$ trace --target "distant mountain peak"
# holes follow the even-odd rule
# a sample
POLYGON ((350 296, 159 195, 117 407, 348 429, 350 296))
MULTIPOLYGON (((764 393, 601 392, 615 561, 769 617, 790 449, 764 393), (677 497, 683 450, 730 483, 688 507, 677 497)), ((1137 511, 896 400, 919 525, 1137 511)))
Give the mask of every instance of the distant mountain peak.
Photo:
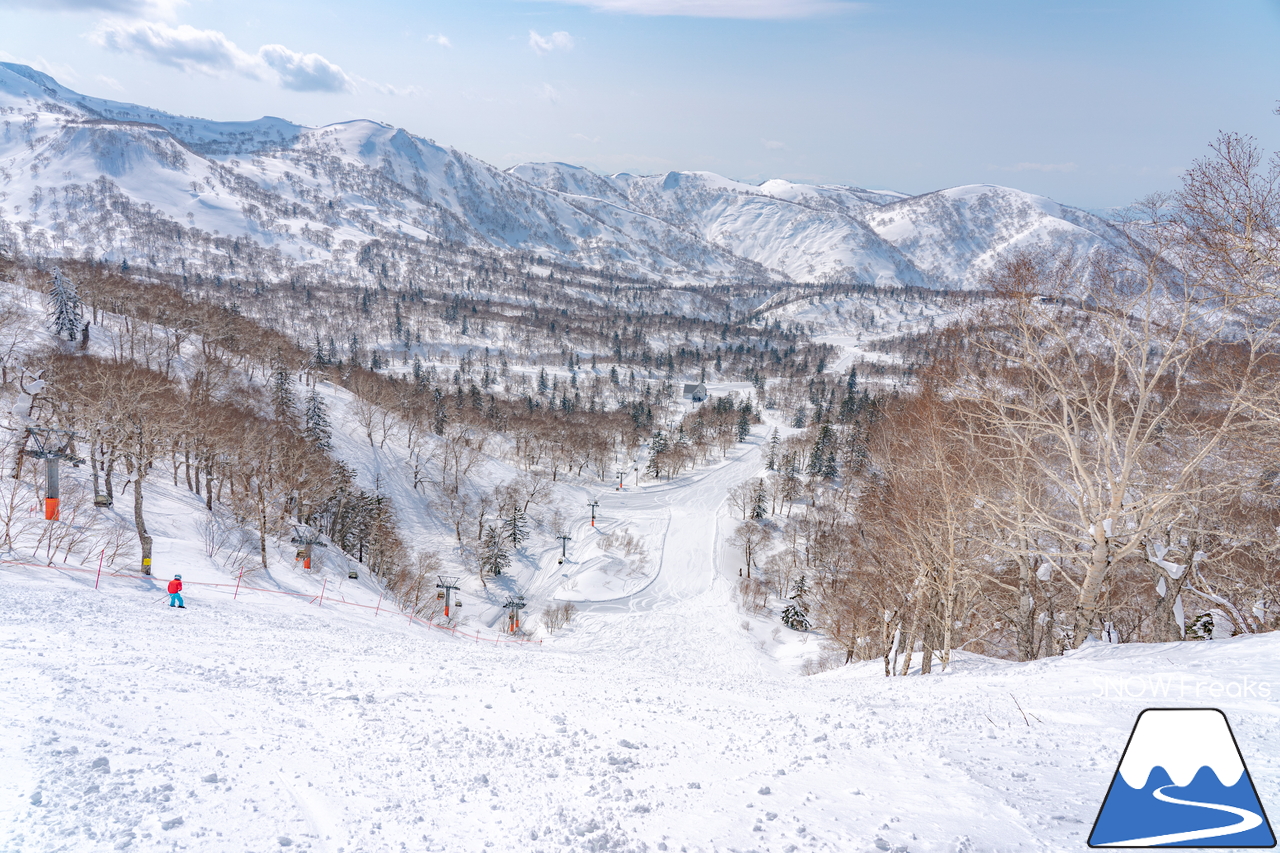
MULTIPOLYGON (((153 233, 155 216, 192 231, 184 240, 215 233, 253 241, 274 254, 277 264, 350 265, 349 245, 393 238, 411 245, 441 241, 496 252, 528 251, 566 264, 693 284, 733 279, 834 280, 945 289, 976 287, 1001 251, 1039 245, 1068 245, 1079 253, 1124 247, 1123 235, 1104 220, 1033 194, 987 184, 956 187, 919 196, 842 186, 801 184, 778 178, 751 185, 707 171, 673 170, 652 177, 623 172, 607 176, 564 162, 522 163, 504 171, 379 120, 353 119, 311 128, 269 115, 253 121, 212 121, 84 95, 27 66, 0 62, 0 108, 35 117, 0 140, 0 236, 17 246, 35 240, 41 253, 56 240, 75 253, 111 258, 157 252, 128 245, 141 220, 116 206, 96 212, 113 224, 68 229, 63 207, 41 204, 48 193, 107 203, 85 189, 107 178, 112 192, 144 212, 153 233)), ((165 252, 185 269, 194 263, 176 236, 165 252)), ((154 247, 154 239, 137 233, 140 244, 154 247)))

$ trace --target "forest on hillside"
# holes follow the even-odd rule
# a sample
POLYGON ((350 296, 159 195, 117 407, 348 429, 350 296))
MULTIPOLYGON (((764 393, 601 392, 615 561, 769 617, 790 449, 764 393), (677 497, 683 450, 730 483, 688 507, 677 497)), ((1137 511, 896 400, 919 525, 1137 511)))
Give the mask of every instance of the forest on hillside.
POLYGON ((717 463, 745 440, 763 440, 764 472, 726 495, 736 519, 730 542, 741 553, 740 606, 824 637, 832 653, 815 667, 879 658, 887 674, 906 674, 918 649, 925 673, 948 664, 955 649, 1026 660, 1075 649, 1090 636, 1116 642, 1192 639, 1280 628, 1280 347, 1278 166, 1249 140, 1225 135, 1174 195, 1149 200, 1129 225, 1134 252, 1084 257, 1033 249, 1002 256, 981 293, 951 294, 841 282, 666 288, 647 281, 447 246, 405 278, 380 240, 353 250, 359 277, 272 275, 245 262, 213 277, 55 255, 0 256, 0 279, 15 289, 0 311, 0 393, 11 421, 5 434, 0 549, 48 560, 83 560, 93 552, 145 572, 151 552, 144 484, 159 477, 200 497, 208 514, 207 550, 267 564, 269 544, 309 532, 369 568, 403 607, 435 617, 435 577, 463 569, 483 581, 502 572, 527 537, 560 535, 555 489, 566 483, 611 483, 631 471, 654 482, 717 463), (403 508, 334 450, 334 399, 370 448, 396 447, 412 489, 447 534, 428 543, 405 535, 403 508), (38 449, 53 446, 87 470, 88 490, 68 487, 59 523, 44 523, 27 511, 43 485, 38 449), (864 341, 852 358, 796 317, 841 300, 854 307, 825 321, 864 341), (727 389, 698 403, 685 400, 684 385, 707 382, 727 389), (513 473, 499 481, 481 472, 492 462, 513 473))
POLYGON ((886 674, 908 672, 911 648, 923 650, 922 673, 947 662, 956 648, 1026 660, 1074 649, 1091 637, 1113 642, 1201 639, 1280 628, 1280 305, 1277 270, 1280 260, 1280 160, 1266 157, 1249 139, 1227 135, 1186 176, 1178 194, 1150 199, 1137 212, 1142 265, 1101 254, 1090 259, 1092 286, 1083 288, 1078 257, 1033 250, 1004 256, 989 278, 990 298, 970 305, 962 320, 927 338, 928 354, 911 393, 879 398, 854 464, 822 465, 826 447, 844 442, 823 425, 784 442, 779 471, 759 480, 735 538, 759 569, 742 583, 743 601, 763 608, 785 602, 784 620, 821 629, 840 650, 834 661, 882 658, 886 674), (797 467, 809 476, 802 510, 778 515, 771 497, 797 467))

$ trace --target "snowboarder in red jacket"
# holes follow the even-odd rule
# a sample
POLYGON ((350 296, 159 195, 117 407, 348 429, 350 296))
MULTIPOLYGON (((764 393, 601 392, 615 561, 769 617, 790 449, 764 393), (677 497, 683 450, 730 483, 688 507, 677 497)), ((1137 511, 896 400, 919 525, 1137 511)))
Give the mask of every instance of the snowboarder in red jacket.
POLYGON ((176 606, 185 609, 181 592, 183 587, 181 579, 181 575, 175 575, 168 585, 168 592, 170 596, 170 607, 176 606))

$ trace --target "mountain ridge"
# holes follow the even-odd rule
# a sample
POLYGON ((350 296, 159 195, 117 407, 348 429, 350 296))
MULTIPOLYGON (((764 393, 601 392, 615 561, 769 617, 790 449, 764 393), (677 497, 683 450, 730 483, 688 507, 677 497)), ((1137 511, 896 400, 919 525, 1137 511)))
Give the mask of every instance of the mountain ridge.
POLYGON ((1084 257, 1099 251, 1128 251, 1124 233, 1098 216, 1019 190, 993 185, 969 185, 915 196, 839 185, 805 185, 774 178, 755 185, 701 171, 602 175, 568 163, 524 163, 502 170, 463 152, 382 122, 359 118, 312 128, 269 115, 252 121, 217 122, 79 94, 28 66, 0 62, 0 246, 42 254, 74 253, 116 262, 139 258, 170 272, 206 265, 178 247, 207 246, 203 254, 225 252, 217 237, 254 243, 268 272, 311 266, 336 274, 360 275, 352 259, 374 243, 393 244, 401 255, 422 254, 430 245, 447 244, 482 252, 521 252, 598 273, 660 280, 680 286, 725 283, 735 280, 826 281, 949 289, 977 288, 998 254, 1012 247, 1069 247, 1084 257))

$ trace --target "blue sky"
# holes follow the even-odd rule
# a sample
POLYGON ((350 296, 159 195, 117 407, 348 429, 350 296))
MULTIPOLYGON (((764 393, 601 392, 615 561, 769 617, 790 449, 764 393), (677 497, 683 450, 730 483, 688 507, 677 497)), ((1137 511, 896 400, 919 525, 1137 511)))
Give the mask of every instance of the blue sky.
POLYGON ((313 125, 361 117, 383 120, 504 167, 528 160, 561 160, 603 171, 709 170, 754 183, 773 177, 920 192, 979 181, 1014 186, 1087 208, 1118 207, 1154 191, 1176 188, 1177 177, 1222 129, 1252 134, 1269 150, 1280 147, 1280 2, 1276 0, 1114 0, 1015 0, 852 2, 845 0, 473 0, 469 2, 312 0, 306 4, 192 0, 0 0, 0 59, 30 63, 82 92, 215 119, 245 119, 270 114, 313 125))

